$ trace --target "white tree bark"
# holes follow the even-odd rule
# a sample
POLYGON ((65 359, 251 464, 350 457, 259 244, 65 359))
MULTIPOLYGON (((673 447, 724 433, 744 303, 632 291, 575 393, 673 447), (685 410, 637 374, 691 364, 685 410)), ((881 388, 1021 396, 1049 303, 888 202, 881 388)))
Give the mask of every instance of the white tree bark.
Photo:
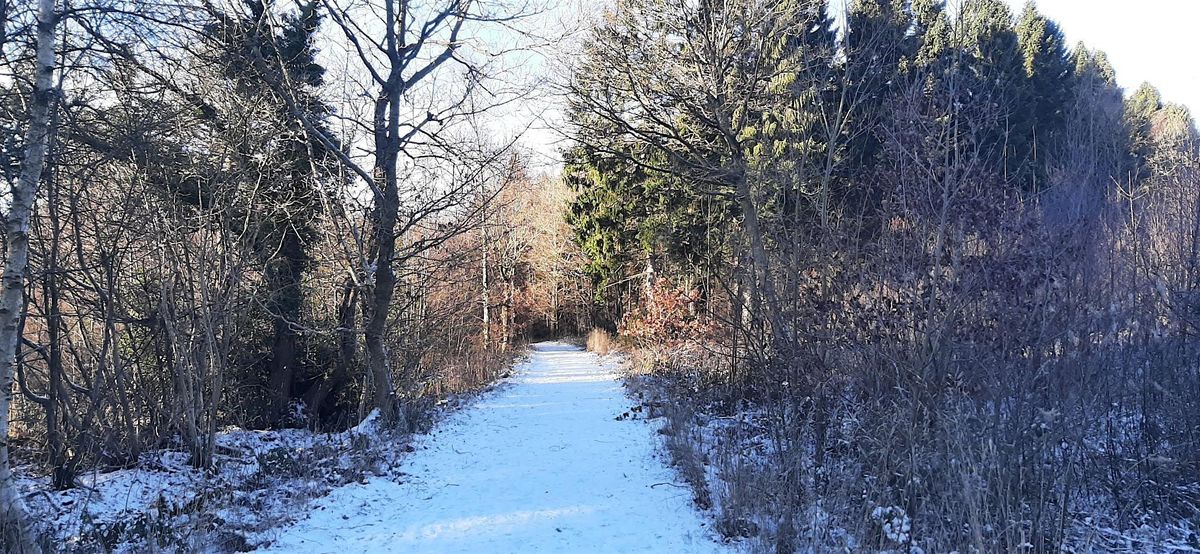
POLYGON ((51 108, 54 101, 53 75, 55 67, 54 37, 57 23, 54 0, 39 0, 34 73, 34 87, 31 94, 29 119, 25 137, 25 151, 18 180, 12 185, 12 198, 7 219, 6 237, 8 250, 0 291, 0 436, 3 440, 0 444, 0 527, 3 531, 6 552, 30 553, 38 552, 23 501, 15 485, 8 449, 9 418, 24 296, 25 274, 28 260, 30 220, 35 197, 44 167, 50 129, 51 108))
POLYGON ((480 231, 481 229, 482 269, 482 309, 483 331, 483 345, 485 349, 490 348, 491 344, 490 323, 491 325, 490 310, 490 286, 488 270, 488 252, 490 245, 488 238, 487 227, 488 222, 487 215, 487 207, 485 203, 482 211, 480 231))

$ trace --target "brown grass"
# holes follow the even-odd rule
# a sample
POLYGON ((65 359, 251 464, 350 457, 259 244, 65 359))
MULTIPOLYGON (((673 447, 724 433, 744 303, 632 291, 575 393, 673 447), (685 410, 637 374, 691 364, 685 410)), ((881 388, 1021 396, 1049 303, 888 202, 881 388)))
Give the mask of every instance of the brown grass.
POLYGON ((587 334, 586 344, 587 350, 602 355, 607 355, 613 349, 613 338, 607 331, 598 328, 594 328, 587 334))

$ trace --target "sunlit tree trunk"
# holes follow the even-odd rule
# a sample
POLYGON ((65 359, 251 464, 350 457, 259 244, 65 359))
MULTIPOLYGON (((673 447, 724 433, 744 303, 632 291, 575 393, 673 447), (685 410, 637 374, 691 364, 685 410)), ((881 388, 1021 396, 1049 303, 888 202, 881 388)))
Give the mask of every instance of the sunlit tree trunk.
POLYGON ((4 438, 0 446, 0 529, 7 544, 16 546, 15 552, 30 553, 38 551, 27 518, 24 504, 16 488, 9 455, 9 417, 24 301, 25 274, 29 256, 30 219, 39 182, 44 168, 50 130, 51 107, 54 101, 53 75, 55 68, 54 40, 57 23, 54 0, 39 0, 33 87, 29 104, 29 119, 25 137, 26 149, 18 179, 12 188, 12 196, 6 223, 7 260, 2 279, 3 287, 0 291, 0 437, 4 438))

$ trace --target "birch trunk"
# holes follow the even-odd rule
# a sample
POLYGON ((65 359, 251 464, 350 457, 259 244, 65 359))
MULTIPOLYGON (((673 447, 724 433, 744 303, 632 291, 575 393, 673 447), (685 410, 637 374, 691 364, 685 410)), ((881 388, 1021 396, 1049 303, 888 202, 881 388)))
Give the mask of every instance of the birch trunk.
POLYGON ((491 333, 490 326, 491 322, 490 313, 490 286, 488 270, 488 251, 490 247, 487 231, 487 207, 485 203, 483 210, 481 228, 482 268, 482 316, 483 346, 485 350, 491 347, 491 333))
POLYGON ((29 103, 30 113, 25 139, 26 149, 18 179, 12 188, 12 199, 7 218, 6 236, 8 255, 2 278, 3 287, 0 291, 0 439, 0 521, 5 541, 17 553, 32 553, 38 551, 27 517, 24 503, 17 491, 9 457, 9 416, 19 340, 21 313, 24 302, 25 275, 29 254, 29 235, 31 214, 48 147, 51 109, 55 93, 52 80, 55 67, 54 34, 57 23, 54 0, 39 0, 33 89, 29 103))

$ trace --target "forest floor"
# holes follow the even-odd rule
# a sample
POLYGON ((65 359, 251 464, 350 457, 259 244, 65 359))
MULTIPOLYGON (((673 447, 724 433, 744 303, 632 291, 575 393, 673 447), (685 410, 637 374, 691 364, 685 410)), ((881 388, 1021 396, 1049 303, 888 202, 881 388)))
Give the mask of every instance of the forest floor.
POLYGON ((626 396, 615 364, 565 343, 549 342, 533 345, 529 356, 502 385, 445 419, 429 434, 415 439, 413 449, 392 472, 338 488, 311 505, 311 515, 275 532, 277 536, 264 551, 283 552, 713 552, 725 550, 691 502, 691 495, 660 456, 655 426, 627 416, 634 403, 626 396))

